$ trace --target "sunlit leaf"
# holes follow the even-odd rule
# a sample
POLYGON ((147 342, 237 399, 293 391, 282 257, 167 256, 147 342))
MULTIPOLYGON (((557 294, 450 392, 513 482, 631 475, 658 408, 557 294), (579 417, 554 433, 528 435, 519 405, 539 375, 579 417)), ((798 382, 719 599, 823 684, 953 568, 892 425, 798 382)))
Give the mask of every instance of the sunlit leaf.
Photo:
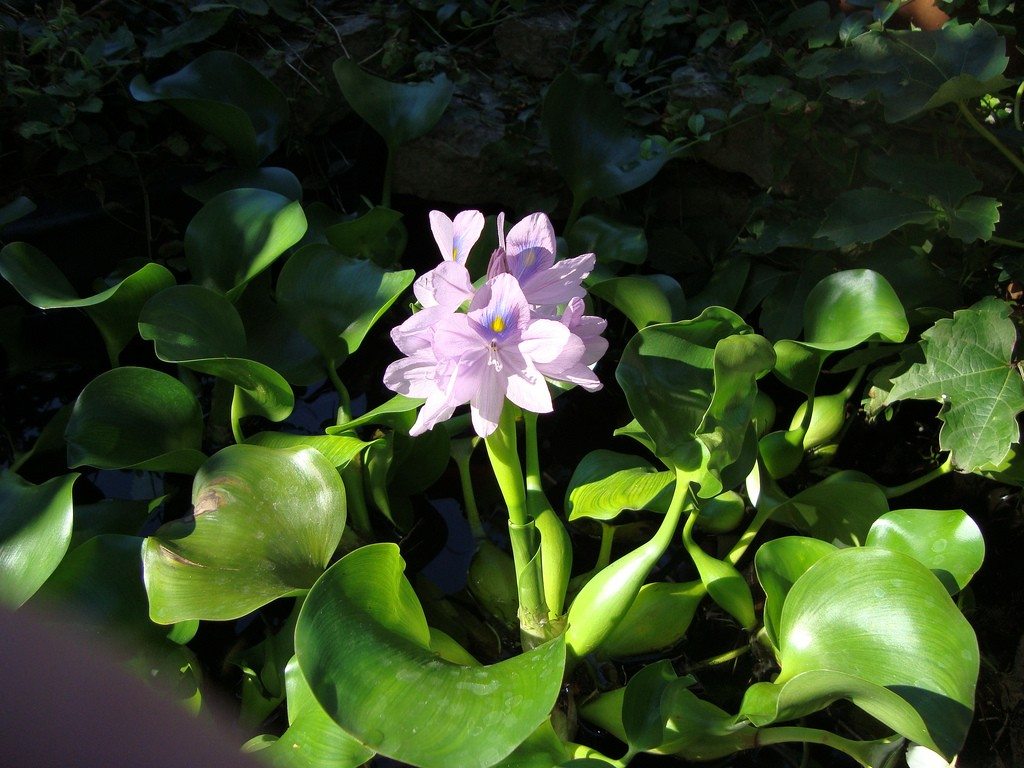
POLYGON ((443 661, 430 649, 430 634, 419 601, 402 574, 403 564, 395 544, 373 544, 354 551, 339 561, 320 579, 307 596, 296 628, 296 650, 300 667, 321 707, 343 728, 368 747, 397 760, 428 768, 458 765, 467 768, 490 766, 508 755, 546 720, 560 690, 565 656, 565 643, 561 637, 526 653, 489 666, 463 666, 443 661))
POLYGON ((225 192, 208 201, 190 222, 185 233, 184 250, 194 282, 225 294, 232 300, 236 299, 250 280, 267 268, 290 247, 300 240, 307 226, 300 204, 272 191, 257 189, 237 189, 225 192))
POLYGON ((962 510, 902 509, 885 514, 875 521, 868 534, 865 545, 880 547, 909 555, 931 569, 952 595, 962 590, 981 567, 985 554, 985 546, 982 534, 976 523, 962 510))
POLYGON ((905 737, 950 757, 959 751, 970 724, 979 665, 978 645, 973 631, 932 572, 910 556, 878 548, 846 548, 824 556, 799 577, 786 598, 778 628, 781 673, 774 683, 757 683, 747 690, 740 713, 757 726, 800 717, 823 708, 836 699, 847 699, 905 737))
POLYGON ((200 405, 194 394, 179 381, 164 373, 147 368, 123 367, 103 373, 88 384, 76 400, 66 431, 68 466, 75 467, 86 465, 107 469, 131 468, 192 474, 207 459, 201 452, 203 421, 200 405))
POLYGON ((610 521, 626 510, 640 510, 647 509, 664 513, 670 501, 675 480, 674 472, 656 470, 650 463, 640 457, 598 449, 587 454, 575 469, 566 491, 565 508, 569 521, 586 518, 610 521))
POLYGON ((868 340, 901 342, 906 338, 909 328, 904 310, 894 290, 880 274, 867 269, 855 269, 835 273, 821 280, 810 293, 804 306, 804 343, 813 348, 829 351, 848 349, 868 340))
POLYGON ((951 452, 953 462, 958 469, 971 472, 988 465, 998 465, 1006 458, 1012 445, 1021 439, 1016 417, 1024 408, 1024 381, 1013 359, 1017 336, 1015 325, 1009 318, 1010 308, 1008 303, 989 297, 969 308, 955 312, 953 318, 940 320, 922 334, 920 345, 925 359, 894 379, 886 403, 907 399, 934 400, 944 404, 939 416, 943 423, 939 436, 940 448, 951 452))
POLYGON ((40 485, 31 484, 12 472, 3 469, 0 473, 0 601, 11 607, 18 607, 28 600, 56 569, 67 551, 72 536, 72 486, 79 475, 74 473, 54 478, 40 485))
POLYGON ((863 545, 872 523, 888 511, 888 503, 884 493, 878 485, 852 473, 839 472, 801 491, 777 507, 772 513, 773 520, 790 526, 805 534, 826 542, 847 545, 863 545))
POLYGON ((241 617, 277 598, 304 592, 321 576, 340 540, 346 517, 345 491, 338 472, 322 454, 312 449, 282 450, 250 445, 231 445, 211 457, 197 473, 193 487, 193 514, 166 524, 144 542, 143 555, 146 586, 153 620, 163 624, 190 619, 225 620, 241 617))
POLYGON ((773 646, 778 647, 778 629, 784 603, 790 590, 799 577, 821 558, 835 551, 836 547, 830 543, 812 538, 788 536, 769 541, 760 546, 755 555, 755 567, 758 580, 765 593, 763 617, 764 629, 773 646))
POLYGON ((978 240, 987 241, 993 236, 996 225, 1000 220, 999 209, 1002 203, 994 198, 977 195, 973 195, 966 199, 954 210, 950 212, 949 235, 960 240, 965 243, 971 243, 978 240))
POLYGON ((618 625, 600 645, 600 654, 618 658, 666 650, 682 640, 688 629, 699 604, 706 594, 706 590, 700 580, 682 583, 656 582, 642 586, 625 615, 618 625))
POLYGON ((197 371, 224 379, 236 387, 234 412, 239 416, 258 413, 272 421, 281 421, 289 416, 294 406, 294 393, 286 380, 271 368, 246 357, 246 336, 239 313, 223 295, 198 285, 181 285, 164 290, 150 299, 143 308, 139 318, 139 332, 142 337, 153 342, 156 356, 163 361, 177 363, 197 371))
POLYGON ((589 289, 592 294, 606 301, 624 314, 639 329, 653 323, 667 323, 684 317, 685 307, 685 297, 677 281, 665 275, 634 275, 608 279, 593 283, 589 289))
POLYGON ((281 143, 286 132, 289 112, 287 100, 278 88, 242 57, 227 51, 212 51, 199 57, 179 71, 150 84, 141 74, 131 81, 130 90, 133 97, 142 102, 163 101, 172 106, 188 118, 226 143, 239 165, 257 166, 281 143))
POLYGON ((338 469, 342 469, 359 454, 377 441, 365 442, 353 436, 337 435, 299 435, 273 431, 258 433, 246 439, 246 444, 256 445, 279 449, 307 447, 317 450, 338 469))

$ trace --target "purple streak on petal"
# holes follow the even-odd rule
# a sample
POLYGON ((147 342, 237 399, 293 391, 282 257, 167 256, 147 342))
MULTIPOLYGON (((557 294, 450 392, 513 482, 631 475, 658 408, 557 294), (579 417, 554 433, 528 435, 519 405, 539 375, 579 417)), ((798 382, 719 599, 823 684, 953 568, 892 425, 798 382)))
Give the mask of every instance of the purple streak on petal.
POLYGON ((534 276, 543 273, 554 265, 554 257, 552 253, 540 247, 531 247, 518 252, 514 255, 508 254, 505 260, 506 270, 519 280, 521 284, 527 284, 534 276))
POLYGON ((476 210, 468 210, 458 213, 453 222, 454 234, 452 248, 450 252, 453 259, 460 264, 465 264, 472 248, 480 237, 485 221, 483 214, 476 210))
POLYGON ((505 249, 509 254, 515 254, 530 248, 542 248, 552 255, 557 251, 554 229, 548 217, 543 213, 538 212, 529 215, 512 227, 508 234, 505 249))
POLYGON ((500 344, 516 344, 530 321, 530 309, 519 283, 515 278, 507 274, 501 274, 485 283, 478 291, 471 304, 468 316, 476 326, 481 336, 487 343, 494 342, 500 344))
POLYGON ((565 303, 574 298, 582 298, 586 292, 580 283, 594 269, 595 257, 592 253, 556 262, 548 269, 534 274, 522 283, 522 289, 528 301, 534 305, 552 305, 565 303))
POLYGON ((422 306, 426 308, 441 305, 454 309, 472 296, 474 291, 469 273, 463 264, 449 261, 443 262, 433 269, 419 277, 415 282, 413 287, 415 296, 422 306))

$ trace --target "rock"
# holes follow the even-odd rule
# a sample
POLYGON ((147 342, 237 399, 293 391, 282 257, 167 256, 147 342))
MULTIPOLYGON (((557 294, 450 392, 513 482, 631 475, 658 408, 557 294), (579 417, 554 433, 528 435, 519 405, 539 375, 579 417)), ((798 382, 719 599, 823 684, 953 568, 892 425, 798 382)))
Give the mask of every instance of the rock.
POLYGON ((515 17, 499 24, 495 29, 494 38, 500 56, 517 70, 533 78, 551 80, 569 64, 569 55, 578 20, 562 12, 553 12, 539 15, 515 17))

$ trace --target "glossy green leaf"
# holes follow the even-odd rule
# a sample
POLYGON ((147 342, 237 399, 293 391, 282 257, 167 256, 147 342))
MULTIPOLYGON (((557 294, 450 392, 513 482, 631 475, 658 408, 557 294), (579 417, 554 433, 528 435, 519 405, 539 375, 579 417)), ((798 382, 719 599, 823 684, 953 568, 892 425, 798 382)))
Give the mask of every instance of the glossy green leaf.
POLYGON ((293 322, 315 345, 328 362, 337 366, 359 347, 371 327, 411 284, 415 276, 414 270, 388 271, 371 262, 341 256, 329 246, 315 244, 301 248, 286 263, 279 277, 277 287, 279 305, 293 322))
POLYGON ((328 243, 344 256, 369 260, 383 267, 393 266, 401 257, 407 244, 407 232, 402 220, 402 214, 389 208, 377 206, 357 218, 337 223, 325 229, 324 233, 328 243))
POLYGON ((345 490, 337 471, 322 454, 312 449, 282 450, 250 445, 232 445, 218 452, 203 465, 193 482, 193 514, 166 524, 144 542, 143 558, 151 618, 160 624, 191 619, 226 620, 240 617, 280 597, 301 593, 313 584, 326 567, 341 538, 346 516, 345 490))
POLYGON ((137 535, 144 524, 157 508, 162 504, 166 497, 161 496, 156 498, 146 500, 124 499, 106 499, 90 504, 80 504, 75 506, 71 543, 71 549, 96 536, 106 534, 137 535))
POLYGON ((953 318, 940 320, 922 334, 919 345, 925 358, 894 379, 886 403, 907 399, 934 400, 944 404, 939 416, 943 423, 939 436, 940 448, 951 453, 954 466, 969 473, 989 465, 999 465, 1007 456, 1013 444, 1020 440, 1020 432, 1016 417, 1024 408, 1024 380, 1013 358, 1018 335, 1010 316, 1010 307, 1006 302, 989 297, 969 308, 955 312, 953 318))
POLYGON ((931 571, 910 556, 872 547, 842 549, 823 557, 798 578, 786 598, 778 628, 781 673, 774 683, 757 683, 747 691, 740 713, 757 726, 800 717, 823 708, 836 699, 847 699, 905 737, 950 757, 958 752, 970 725, 980 656, 974 632, 931 571))
POLYGON ((179 71, 150 84, 140 75, 131 81, 130 90, 133 97, 142 102, 160 101, 168 103, 188 118, 226 143, 239 165, 257 166, 281 143, 286 132, 289 112, 287 100, 279 89, 243 58, 228 51, 212 51, 201 56, 179 71))
POLYGON ((740 494, 734 491, 728 490, 710 499, 698 499, 699 513, 696 523, 696 527, 702 530, 718 534, 727 533, 733 530, 738 526, 746 512, 746 502, 740 494))
POLYGON ((677 467, 691 471, 701 467, 710 467, 706 488, 702 487, 702 495, 715 495, 723 489, 714 487, 714 477, 739 456, 756 394, 755 381, 773 366, 774 354, 770 344, 762 337, 750 333, 749 327, 733 312, 712 306, 693 320, 650 326, 638 332, 625 347, 616 374, 634 416, 655 444, 659 458, 677 467))
POLYGON ((334 61, 333 71, 342 93, 348 103, 392 148, 423 135, 435 125, 446 109, 454 91, 454 85, 443 73, 426 82, 403 84, 393 83, 366 73, 353 61, 344 58, 334 61))
POLYGON ((861 478, 855 473, 839 472, 801 491, 777 507, 772 513, 773 519, 796 529, 805 534, 827 542, 845 545, 863 545, 872 523, 888 511, 888 503, 884 493, 875 483, 861 478))
POLYGON ((700 580, 686 583, 654 582, 643 586, 621 621, 600 645, 600 654, 614 658, 619 658, 665 650, 682 640, 706 591, 700 580))
POLYGON ((602 198, 621 194, 641 186, 651 180, 669 158, 669 154, 657 145, 645 150, 643 138, 634 133, 626 122, 621 104, 606 90, 603 77, 595 75, 578 76, 566 70, 549 85, 544 101, 542 122, 556 166, 572 191, 577 206, 594 197, 602 198))
POLYGON ((290 415, 294 406, 294 394, 289 384, 280 374, 263 364, 246 358, 246 338, 241 319, 233 305, 219 293, 198 285, 181 285, 167 289, 151 298, 143 308, 139 318, 139 333, 143 338, 153 342, 156 356, 163 361, 177 363, 194 370, 224 379, 235 386, 238 402, 232 407, 237 415, 259 414, 273 421, 281 421, 290 415))
POLYGON ((827 70, 827 76, 848 78, 830 88, 831 95, 844 99, 878 98, 883 105, 887 122, 897 122, 950 103, 971 99, 999 91, 1012 84, 1002 76, 1008 64, 1005 40, 985 20, 971 24, 956 24, 932 31, 911 31, 873 30, 859 36, 832 60, 827 70))
POLYGON ((340 471, 365 449, 378 441, 365 442, 353 436, 335 435, 299 435, 273 431, 258 433, 246 439, 246 444, 282 449, 308 447, 318 451, 340 471))
POLYGON ((962 510, 901 509, 887 513, 876 520, 869 531, 865 544, 903 553, 915 558, 930 569, 952 595, 962 590, 981 567, 985 556, 985 546, 982 534, 976 523, 962 510))
POLYGON ((55 570, 67 551, 72 536, 72 487, 79 474, 73 473, 52 479, 40 485, 31 484, 7 469, 0 472, 0 601, 12 608, 18 607, 31 597, 55 570))
POLYGON ((215 174, 206 180, 183 187, 183 191, 203 204, 226 191, 244 188, 256 188, 275 192, 293 201, 302 201, 302 187, 298 178, 288 169, 276 167, 263 167, 247 169, 228 169, 215 174))
POLYGON ((136 322, 141 308, 151 296, 175 284, 174 276, 165 268, 155 263, 147 264, 113 286, 90 297, 81 298, 54 263, 39 250, 25 243, 12 243, 0 250, 0 273, 27 302, 42 309, 77 308, 86 312, 100 331, 112 360, 116 360, 119 353, 136 334, 136 322))
POLYGON ((906 338, 909 328, 904 309, 895 292, 883 276, 871 270, 855 269, 834 273, 818 283, 809 295, 804 308, 804 344, 816 349, 830 351, 849 349, 865 341, 874 340, 901 342, 906 338))
POLYGON ((164 373, 147 368, 123 367, 103 373, 86 385, 76 401, 65 433, 69 467, 86 465, 106 469, 143 469, 191 474, 207 459, 201 452, 203 420, 198 400, 184 384, 164 373))
POLYGON ((937 220, 937 211, 927 203, 895 193, 875 188, 844 191, 828 208, 825 220, 815 236, 829 239, 837 247, 873 242, 909 224, 927 224, 937 220))
POLYGON ((606 301, 624 314, 639 329, 654 323, 667 323, 682 318, 685 311, 685 299, 681 287, 673 278, 666 276, 645 276, 634 275, 603 280, 590 285, 590 291, 593 295, 606 301))
POLYGON ((431 651, 429 632, 419 601, 402 573, 404 565, 395 544, 372 544, 350 553, 324 574, 307 596, 296 629, 296 652, 303 674, 320 704, 334 720, 366 746, 392 758, 428 768, 457 765, 467 768, 485 768, 504 758, 532 734, 548 716, 560 690, 565 658, 565 642, 561 637, 530 651, 490 666, 462 666, 442 660, 431 651))
POLYGON ((625 689, 622 706, 622 724, 628 747, 638 752, 660 747, 664 741, 665 721, 661 709, 662 698, 672 682, 678 679, 669 660, 661 660, 642 669, 631 678, 625 689))
POLYGON ((650 510, 664 513, 671 498, 675 477, 672 472, 656 470, 648 461, 636 456, 601 449, 587 454, 575 469, 566 491, 565 508, 569 521, 584 518, 610 521, 626 510, 650 510))
POLYGON ((566 236, 571 254, 595 253, 598 265, 616 262, 632 264, 641 264, 646 260, 648 249, 646 237, 643 228, 628 225, 597 215, 587 215, 578 219, 566 236))
POLYGON ((709 596, 745 629, 750 630, 755 626, 754 606, 751 590, 745 579, 731 563, 712 557, 702 550, 690 537, 688 529, 684 529, 683 540, 709 596))
POLYGON ((763 620, 765 631, 772 645, 778 648, 779 642, 778 629, 786 597, 798 578, 820 559, 836 550, 835 545, 814 538, 787 536, 769 541, 761 545, 756 552, 754 563, 758 580, 765 593, 763 620))
POLYGON ((337 435, 346 433, 369 424, 382 424, 392 426, 396 420, 414 411, 425 402, 423 398, 412 398, 397 394, 383 404, 341 425, 326 428, 328 435, 337 435))
POLYGON ((218 195, 205 204, 187 226, 184 241, 184 252, 194 282, 225 294, 233 301, 239 296, 247 283, 268 267, 289 248, 300 240, 306 229, 307 223, 300 204, 275 192, 259 189, 234 189, 218 195))
POLYGON ((260 753, 261 757, 266 758, 272 765, 284 768, 357 768, 371 759, 374 753, 340 728, 328 715, 317 701, 300 671, 297 661, 294 657, 288 662, 285 673, 289 727, 280 738, 260 753))
POLYGON ((554 768, 561 765, 570 758, 569 747, 555 731, 550 719, 543 722, 534 732, 509 755, 501 761, 495 764, 492 768, 554 768))

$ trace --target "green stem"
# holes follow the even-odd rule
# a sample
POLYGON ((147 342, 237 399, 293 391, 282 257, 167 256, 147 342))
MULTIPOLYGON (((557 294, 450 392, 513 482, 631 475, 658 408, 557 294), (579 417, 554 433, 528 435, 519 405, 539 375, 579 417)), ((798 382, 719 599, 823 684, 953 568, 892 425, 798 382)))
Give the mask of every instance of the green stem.
POLYGON ((481 522, 471 477, 470 464, 472 453, 478 437, 464 440, 452 441, 452 456, 459 473, 461 490, 463 495, 464 507, 473 537, 478 544, 487 538, 481 522))
POLYGON ((1024 81, 1022 81, 1015 94, 1013 111, 1015 128, 1018 132, 1024 130, 1024 126, 1022 126, 1021 107, 1022 96, 1024 96, 1024 81))
POLYGON ((795 726, 784 726, 758 729, 754 735, 754 747, 794 742, 818 744, 830 747, 846 754, 867 768, 879 765, 885 756, 901 746, 903 741, 900 737, 893 737, 871 741, 858 741, 847 739, 830 732, 818 729, 795 726))
POLYGON ((492 468, 509 513, 509 533, 516 573, 521 636, 525 650, 548 640, 548 610, 545 599, 539 544, 536 528, 528 513, 524 480, 518 453, 516 431, 516 407, 505 401, 497 428, 484 440, 492 468))
POLYGON ((614 526, 599 520, 601 528, 601 541, 598 555, 594 570, 595 573, 603 569, 609 564, 616 530, 614 526))
POLYGON ((1024 242, 1000 237, 998 236, 993 236, 989 238, 989 242, 993 244, 1002 245, 1015 248, 1024 249, 1024 242))
POLYGON ((968 123, 980 136, 988 142, 1008 160, 1020 173, 1024 174, 1024 160, 1016 154, 1004 144, 992 133, 981 124, 962 100, 957 102, 957 107, 968 123))
POLYGON ((234 386, 230 409, 230 421, 232 434, 236 444, 241 444, 245 442, 244 435, 241 429, 240 421, 241 417, 241 399, 239 395, 240 391, 238 387, 234 386))
POLYGON ((901 485, 882 488, 887 498, 896 498, 912 491, 954 470, 951 453, 943 463, 922 476, 901 485))
POLYGON ((351 404, 349 392, 338 375, 335 362, 332 360, 327 362, 327 373, 330 380, 338 393, 340 398, 337 423, 339 426, 351 420, 351 404))
POLYGON ((687 666, 686 671, 688 673, 727 662, 743 656, 751 650, 751 645, 748 644, 721 654, 711 657, 687 666))
POLYGON ((528 513, 534 521, 541 536, 542 574, 545 593, 545 601, 553 619, 559 618, 562 614, 572 568, 572 542, 566 529, 543 490, 538 450, 537 413, 524 411, 524 429, 526 464, 526 496, 528 513))
POLYGON ((346 491, 347 509, 351 526, 360 533, 365 535, 371 532, 371 527, 368 507, 366 502, 363 475, 363 465, 361 455, 357 454, 345 467, 342 471, 342 478, 346 491))
POLYGON ((867 366, 860 366, 855 372, 852 378, 840 393, 845 400, 849 400, 852 395, 861 381, 866 371, 867 366))

